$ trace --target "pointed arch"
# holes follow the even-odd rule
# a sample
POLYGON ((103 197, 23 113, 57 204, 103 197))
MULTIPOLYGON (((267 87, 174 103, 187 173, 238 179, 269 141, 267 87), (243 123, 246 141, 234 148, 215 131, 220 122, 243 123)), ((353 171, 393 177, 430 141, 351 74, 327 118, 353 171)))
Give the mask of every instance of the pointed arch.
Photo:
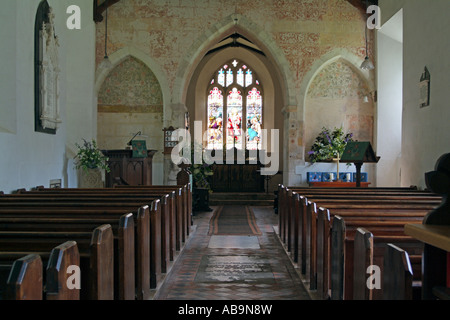
POLYGON ((143 63, 152 71, 159 83, 162 92, 163 98, 164 119, 167 119, 166 112, 167 111, 170 99, 170 95, 168 83, 166 77, 159 64, 146 54, 138 49, 134 47, 125 47, 109 55, 109 59, 113 67, 107 69, 103 69, 99 67, 97 69, 95 84, 95 94, 97 95, 103 83, 107 77, 110 72, 118 65, 122 62, 129 57, 133 57, 139 60, 143 63))
MULTIPOLYGON (((374 129, 376 122, 376 104, 372 100, 363 102, 363 96, 368 96, 375 91, 373 77, 374 73, 361 70, 359 67, 362 61, 359 57, 345 50, 340 49, 336 49, 323 56, 315 62, 305 77, 300 88, 302 97, 301 103, 298 107, 298 116, 304 123, 303 132, 305 152, 308 151, 316 134, 315 130, 320 130, 322 126, 328 127, 334 125, 338 127, 341 125, 354 133, 357 137, 367 139, 373 142, 375 135, 374 129), (356 77, 351 79, 337 77, 334 81, 322 77, 318 78, 324 70, 328 70, 329 67, 345 70, 356 77), (330 99, 331 96, 334 102, 330 104, 326 103, 321 99, 330 99), (318 87, 311 91, 313 83, 318 87), (352 88, 348 88, 349 80, 352 84, 352 88), (340 101, 345 98, 345 102, 340 101), (331 82, 331 85, 326 83, 331 82), (345 86, 341 85, 347 83, 345 86)), ((339 72, 335 70, 332 74, 338 74, 339 72)), ((305 155, 305 161, 308 159, 305 155)))
POLYGON ((301 84, 300 89, 300 98, 299 113, 304 119, 304 107, 307 96, 308 91, 311 84, 316 76, 326 67, 330 64, 340 59, 346 62, 359 77, 364 80, 365 83, 369 88, 371 92, 375 90, 374 88, 375 86, 372 72, 360 70, 359 66, 362 62, 361 58, 346 50, 341 48, 339 48, 331 51, 324 55, 319 59, 315 61, 311 68, 306 74, 301 84))
POLYGON ((191 77, 197 66, 208 50, 219 41, 225 37, 235 32, 238 32, 248 38, 262 49, 270 61, 272 61, 277 71, 277 76, 283 89, 283 97, 285 106, 292 105, 297 105, 294 78, 288 62, 282 50, 278 46, 270 34, 263 30, 261 26, 251 21, 244 16, 237 14, 233 14, 216 24, 197 39, 184 56, 183 60, 179 63, 173 90, 173 104, 181 104, 185 101, 189 84, 191 77))

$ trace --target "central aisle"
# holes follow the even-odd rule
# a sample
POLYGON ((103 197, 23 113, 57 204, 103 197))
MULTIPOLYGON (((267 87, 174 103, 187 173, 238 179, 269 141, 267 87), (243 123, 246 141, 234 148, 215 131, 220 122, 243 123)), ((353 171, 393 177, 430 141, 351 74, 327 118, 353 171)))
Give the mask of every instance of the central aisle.
MULTIPOLYGON (((247 207, 253 212, 260 235, 209 235, 210 221, 218 207, 212 212, 203 212, 194 216, 195 231, 191 235, 185 247, 175 262, 161 287, 154 296, 154 300, 311 300, 300 279, 287 256, 272 227, 277 224, 277 217, 274 213, 272 207, 247 207)), ((241 207, 242 211, 246 211, 245 205, 241 207)))

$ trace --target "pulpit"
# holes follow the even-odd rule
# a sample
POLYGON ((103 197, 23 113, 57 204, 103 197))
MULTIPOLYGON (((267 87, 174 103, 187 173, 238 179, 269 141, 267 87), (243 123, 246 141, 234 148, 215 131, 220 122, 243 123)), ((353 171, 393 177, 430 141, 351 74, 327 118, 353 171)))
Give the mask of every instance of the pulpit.
POLYGON ((108 163, 110 170, 105 176, 105 187, 113 187, 116 178, 119 178, 130 185, 152 185, 152 159, 157 150, 148 150, 138 157, 136 156, 136 152, 130 149, 125 149, 121 150, 102 150, 104 155, 109 158, 108 163))

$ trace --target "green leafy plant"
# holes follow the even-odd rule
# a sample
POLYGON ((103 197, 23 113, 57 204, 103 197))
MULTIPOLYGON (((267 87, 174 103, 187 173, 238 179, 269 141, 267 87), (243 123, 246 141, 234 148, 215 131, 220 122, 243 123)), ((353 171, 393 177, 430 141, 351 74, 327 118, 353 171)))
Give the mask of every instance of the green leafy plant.
POLYGON ((194 155, 195 151, 202 152, 202 164, 195 164, 194 161, 191 161, 192 165, 191 164, 190 170, 192 174, 195 187, 200 188, 208 189, 209 192, 211 192, 211 187, 209 181, 209 177, 213 175, 213 171, 210 165, 204 161, 205 154, 203 154, 202 146, 194 143, 192 147, 192 156, 194 155))
POLYGON ((311 148, 311 151, 308 152, 310 162, 314 163, 320 161, 329 161, 337 157, 341 158, 346 146, 349 141, 353 141, 353 134, 349 133, 345 134, 342 128, 336 128, 332 131, 324 127, 320 133, 316 138, 311 148))
POLYGON ((110 172, 110 169, 107 163, 109 159, 98 149, 97 144, 95 140, 89 142, 83 139, 84 143, 82 145, 75 143, 78 149, 76 156, 75 155, 76 160, 75 164, 77 169, 81 168, 86 171, 89 169, 100 168, 104 169, 108 172, 110 172))

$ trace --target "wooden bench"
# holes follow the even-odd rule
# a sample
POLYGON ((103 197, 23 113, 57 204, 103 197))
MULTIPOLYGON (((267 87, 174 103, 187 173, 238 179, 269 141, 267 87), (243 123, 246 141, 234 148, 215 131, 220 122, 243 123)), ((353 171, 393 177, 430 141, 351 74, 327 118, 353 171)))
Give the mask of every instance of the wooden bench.
MULTIPOLYGON (((353 229, 364 226, 373 230, 389 231, 394 233, 399 236, 404 237, 403 229, 406 224, 421 221, 428 211, 424 209, 422 212, 415 210, 409 213, 409 209, 400 209, 387 211, 387 209, 380 208, 378 211, 362 212, 358 216, 353 212, 347 212, 343 208, 338 211, 319 208, 317 214, 317 228, 312 227, 311 240, 311 253, 315 250, 316 256, 311 255, 311 261, 316 260, 316 270, 311 266, 311 275, 317 274, 317 289, 322 291, 322 297, 327 297, 330 280, 327 277, 326 271, 330 269, 330 259, 327 253, 330 249, 332 253, 334 249, 333 245, 336 245, 336 239, 330 240, 330 232, 332 235, 334 231, 331 226, 337 214, 344 216, 347 224, 347 234, 352 227, 353 229), (321 264, 325 266, 326 269, 321 269, 321 264), (330 214, 333 211, 334 215, 330 214)), ((351 236, 343 238, 347 249, 345 255, 349 257, 344 263, 346 268, 351 268, 351 236)), ((350 282, 346 286, 348 292, 352 291, 350 282)), ((346 281, 351 281, 351 277, 344 277, 346 281)), ((331 261, 336 262, 336 258, 332 257, 331 261)), ((332 271, 331 278, 336 278, 332 271)), ((345 297, 349 298, 349 294, 345 297)))
POLYGON ((370 200, 355 200, 349 199, 346 205, 323 202, 318 203, 312 202, 304 197, 294 195, 294 202, 289 221, 285 223, 288 226, 286 234, 286 240, 288 251, 292 252, 300 261, 302 268, 302 273, 307 274, 306 265, 309 261, 309 255, 311 247, 315 248, 317 219, 319 205, 329 209, 332 215, 346 211, 345 215, 351 215, 357 217, 363 215, 365 218, 371 216, 375 218, 385 216, 387 217, 399 214, 410 217, 413 221, 423 217, 433 206, 433 204, 408 202, 401 200, 397 202, 390 200, 383 201, 379 200, 374 201, 370 200))
POLYGON ((77 300, 81 297, 78 288, 68 288, 67 284, 68 278, 67 269, 71 266, 80 266, 80 259, 77 244, 73 241, 68 241, 52 249, 50 253, 38 254, 34 253, 26 254, 22 252, 18 252, 0 253, 0 290, 4 294, 0 293, 1 298, 5 300, 40 300, 45 298, 47 300, 77 300), (44 274, 44 265, 43 261, 46 261, 46 275, 45 286, 43 282, 44 274))
MULTIPOLYGON (((137 295, 138 299, 148 299, 150 296, 150 289, 156 288, 157 282, 162 278, 161 271, 161 246, 160 229, 161 225, 160 220, 161 212, 160 199, 156 198, 151 202, 150 207, 142 204, 142 202, 132 202, 122 203, 120 199, 116 204, 113 198, 107 200, 110 202, 97 202, 93 199, 86 202, 82 200, 72 199, 68 202, 62 201, 46 201, 44 196, 39 200, 34 199, 29 202, 24 198, 19 197, 16 201, 2 202, 3 198, 0 198, 0 217, 15 216, 19 214, 23 216, 57 217, 66 217, 70 214, 72 218, 85 219, 99 218, 102 219, 113 216, 117 218, 125 212, 130 212, 134 214, 134 218, 136 222, 137 248, 137 264, 138 270, 143 270, 138 277, 139 281, 136 285, 138 286, 137 295), (147 275, 150 274, 150 279, 147 286, 147 275), (149 269, 146 272, 147 264, 149 269)), ((116 236, 119 232, 115 232, 116 236)))
MULTIPOLYGON (((419 257, 423 250, 423 245, 416 240, 408 236, 395 233, 384 232, 375 230, 372 232, 364 228, 357 228, 354 237, 354 241, 353 300, 379 300, 384 299, 409 300, 413 298, 413 280, 420 280, 420 272, 414 273, 407 251, 411 252, 415 257, 419 257), (380 269, 374 271, 380 274, 373 273, 373 276, 380 277, 378 285, 367 278, 372 274, 371 266, 376 266, 380 269), (373 285, 368 285, 368 282, 373 285)), ((415 260, 415 269, 420 270, 421 258, 415 260)))
MULTIPOLYGON (((81 207, 84 213, 88 210, 101 211, 102 213, 111 212, 108 204, 100 202, 102 201, 117 201, 114 205, 115 209, 120 208, 117 213, 123 212, 125 203, 119 203, 124 200, 128 206, 135 206, 141 204, 136 202, 130 203, 130 197, 134 202, 144 198, 152 200, 151 196, 163 196, 165 192, 160 188, 162 190, 144 190, 140 188, 118 190, 108 189, 50 189, 38 188, 39 191, 29 192, 21 190, 19 194, 29 198, 24 206, 32 206, 34 201, 36 205, 45 206, 47 209, 47 213, 55 214, 55 210, 58 210, 58 205, 67 212, 66 208, 70 208, 71 214, 76 214, 72 208, 81 207), (119 193, 121 196, 126 193, 126 198, 118 198, 119 193), (50 197, 43 200, 43 194, 50 197), (47 201, 53 196, 57 198, 51 199, 51 203, 47 201), (112 200, 108 197, 115 197, 112 200), (40 198, 35 198, 37 194, 40 198), (79 200, 80 196, 84 200, 79 200)), ((163 209, 164 214, 161 223, 158 219, 160 215, 154 215, 151 225, 154 230, 150 233, 152 237, 150 242, 153 249, 151 252, 150 266, 151 272, 150 287, 155 288, 158 282, 161 277, 161 273, 167 270, 168 260, 173 260, 175 250, 170 249, 175 247, 179 250, 181 244, 175 245, 175 232, 172 231, 175 227, 174 219, 170 214, 175 207, 181 213, 181 208, 185 209, 189 207, 186 204, 187 197, 178 197, 179 202, 172 205, 168 212, 163 209), (157 230, 159 225, 162 230, 157 230), (161 260, 161 267, 158 261, 161 260), (161 237, 157 236, 160 232, 161 237)), ((4 205, 0 203, 2 213, 16 211, 13 197, 8 197, 11 199, 0 199, 10 203, 4 205)), ((172 195, 181 188, 177 187, 170 187, 172 195)), ((23 207, 24 203, 22 200, 18 207, 23 207)), ((179 236, 178 239, 186 240, 186 237, 179 236)), ((186 228, 178 228, 180 233, 186 228)), ((180 217, 178 221, 183 220, 180 217)))
MULTIPOLYGON (((327 260, 330 243, 326 237, 329 226, 324 229, 323 222, 327 220, 323 218, 324 209, 317 211, 318 205, 328 208, 334 204, 337 209, 348 210, 348 215, 354 216, 350 219, 357 219, 358 215, 367 219, 367 215, 372 215, 374 220, 384 220, 391 219, 391 221, 382 221, 374 228, 386 227, 390 224, 397 224, 397 231, 400 232, 404 224, 416 220, 421 220, 426 213, 441 201, 441 197, 425 192, 408 192, 404 194, 403 190, 395 190, 394 195, 390 192, 383 195, 384 191, 378 190, 374 194, 361 189, 355 190, 355 195, 347 189, 344 196, 341 190, 334 194, 335 189, 326 191, 315 189, 316 194, 312 196, 308 193, 309 189, 301 191, 308 195, 308 199, 290 190, 279 188, 279 212, 280 216, 279 227, 280 238, 284 240, 298 261, 299 255, 294 253, 300 246, 302 273, 306 274, 306 264, 310 264, 310 284, 312 289, 320 289, 319 295, 323 298, 328 298, 328 285, 330 268, 327 260), (318 235, 314 231, 320 232, 319 246, 314 240, 318 235), (309 261, 309 256, 306 254, 308 247, 313 258, 309 261), (401 201, 407 201, 412 207, 408 209, 406 204, 401 201), (363 200, 360 204, 360 209, 354 203, 363 200), (314 271, 318 266, 320 270, 319 274, 314 271), (307 200, 312 198, 314 202, 318 198, 317 203, 307 200), (347 198, 351 198, 352 205, 348 202, 347 198), (399 217, 394 216, 402 211, 399 217), (308 223, 312 224, 308 231, 308 223), (318 260, 313 259, 317 254, 318 260), (318 282, 318 288, 314 285, 318 282), (409 209, 413 211, 408 213, 409 209), (365 212, 357 212, 357 210, 365 212)), ((376 221, 366 223, 371 223, 377 225, 376 221)), ((367 222, 361 221, 362 226, 367 222)))
POLYGON ((31 254, 25 255, 21 258, 13 257, 13 262, 11 262, 11 257, 4 254, 0 254, 0 300, 43 300, 43 264, 40 255, 36 254, 31 254))
MULTIPOLYGON (((113 281, 113 242, 111 225, 102 225, 90 232, 31 231, 0 231, 0 251, 3 254, 25 254, 49 252, 55 247, 56 251, 52 251, 53 256, 59 255, 62 248, 64 247, 58 246, 73 240, 76 244, 79 252, 81 277, 81 290, 80 295, 82 299, 105 300, 111 300, 114 296, 113 281)), ((56 285, 50 285, 49 297, 57 298, 56 285)), ((59 259, 50 255, 48 262, 48 266, 52 268, 59 259)), ((49 270, 50 279, 56 280, 57 270, 49 270)), ((74 262, 69 259, 68 263, 74 262)), ((61 287, 62 292, 66 290, 61 287)), ((57 283, 58 287, 62 283, 57 283)))
MULTIPOLYGON (((278 210, 279 220, 279 231, 280 237, 284 243, 290 234, 287 233, 292 231, 290 224, 291 219, 294 219, 291 214, 292 202, 292 195, 296 193, 306 198, 310 201, 317 199, 336 199, 336 203, 345 202, 350 194, 356 199, 366 199, 370 196, 372 200, 380 199, 384 199, 383 201, 391 199, 398 199, 403 196, 410 201, 414 199, 424 201, 429 200, 433 203, 439 202, 440 197, 429 192, 418 191, 412 190, 408 191, 403 188, 397 189, 398 188, 365 189, 353 188, 342 190, 334 188, 327 189, 301 188, 286 188, 282 185, 279 185, 278 195, 279 197, 279 206, 278 210)), ((290 249, 290 245, 288 242, 288 249, 290 249)))
POLYGON ((174 261, 175 250, 180 250, 182 243, 186 241, 187 237, 187 233, 182 232, 184 229, 181 222, 184 213, 180 204, 181 199, 176 199, 176 195, 175 191, 168 191, 166 194, 161 191, 155 192, 146 192, 142 193, 129 190, 124 193, 118 190, 110 189, 83 189, 82 193, 79 189, 58 189, 56 192, 51 190, 31 193, 29 192, 14 196, 4 197, 0 197, 0 207, 2 201, 16 201, 18 196, 19 200, 24 198, 28 201, 38 201, 67 202, 76 201, 79 203, 98 203, 110 201, 117 203, 134 205, 136 207, 143 204, 149 203, 156 199, 161 200, 161 210, 160 217, 154 217, 159 221, 155 221, 159 229, 158 233, 161 237, 161 268, 163 273, 167 272, 169 261, 174 261))
POLYGON ((421 287, 421 275, 422 255, 416 255, 410 256, 406 251, 391 243, 389 243, 385 249, 383 276, 383 300, 420 300, 420 290, 417 289, 421 287))
MULTIPOLYGON (((13 217, 5 217, 0 215, 0 230, 9 232, 16 231, 37 231, 46 232, 55 230, 67 232, 90 232, 102 224, 107 224, 112 227, 114 239, 114 281, 115 285, 114 294, 115 299, 124 300, 134 300, 136 288, 135 265, 135 240, 138 243, 148 243, 148 232, 145 234, 135 232, 135 223, 132 213, 122 215, 120 218, 115 217, 91 216, 87 219, 82 218, 65 214, 61 217, 32 217, 28 215, 22 216, 20 212, 13 217)), ((148 209, 142 208, 137 219, 139 225, 147 222, 149 214, 148 209)))
POLYGON ((48 189, 40 187, 35 188, 39 191, 27 191, 23 190, 18 193, 25 194, 35 194, 39 195, 43 192, 56 195, 78 195, 82 194, 86 197, 96 197, 103 195, 119 194, 123 197, 130 198, 140 198, 148 196, 162 196, 169 193, 169 213, 166 214, 166 204, 162 200, 162 222, 169 225, 162 225, 162 232, 170 232, 168 248, 170 256, 173 260, 174 250, 180 250, 181 244, 184 243, 189 235, 191 221, 189 211, 189 204, 191 197, 189 189, 189 184, 185 186, 167 186, 167 188, 159 187, 148 188, 144 187, 124 188, 102 188, 104 189, 74 188, 48 189))

